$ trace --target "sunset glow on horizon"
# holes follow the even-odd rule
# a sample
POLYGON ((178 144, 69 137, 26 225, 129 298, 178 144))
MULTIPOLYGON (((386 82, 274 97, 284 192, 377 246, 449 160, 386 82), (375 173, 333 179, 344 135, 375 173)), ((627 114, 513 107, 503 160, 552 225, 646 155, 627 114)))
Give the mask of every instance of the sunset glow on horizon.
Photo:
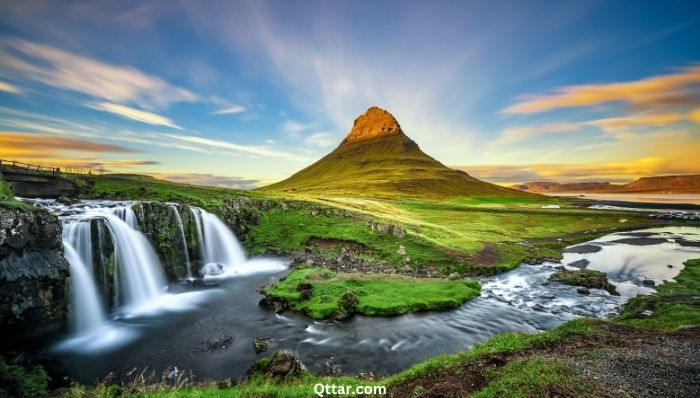
POLYGON ((429 2, 217 1, 211 3, 130 1, 103 3, 35 0, 0 4, 0 158, 65 168, 72 167, 147 175, 175 181, 249 189, 282 180, 324 156, 342 141, 356 117, 375 104, 393 113, 405 132, 428 154, 447 165, 488 181, 505 185, 533 181, 583 182, 588 181, 621 183, 652 175, 700 174, 700 44, 700 4, 689 2, 636 2, 633 10, 623 2, 429 2))

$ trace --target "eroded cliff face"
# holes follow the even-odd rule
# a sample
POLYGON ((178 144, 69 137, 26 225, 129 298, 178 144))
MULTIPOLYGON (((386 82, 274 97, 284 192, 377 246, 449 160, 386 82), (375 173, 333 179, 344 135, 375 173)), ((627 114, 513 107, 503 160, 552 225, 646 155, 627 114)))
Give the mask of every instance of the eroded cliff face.
POLYGON ((62 254, 61 224, 57 217, 39 209, 30 211, 0 207, 0 321, 2 325, 0 346, 8 346, 36 338, 64 329, 67 324, 69 305, 69 265, 62 254))

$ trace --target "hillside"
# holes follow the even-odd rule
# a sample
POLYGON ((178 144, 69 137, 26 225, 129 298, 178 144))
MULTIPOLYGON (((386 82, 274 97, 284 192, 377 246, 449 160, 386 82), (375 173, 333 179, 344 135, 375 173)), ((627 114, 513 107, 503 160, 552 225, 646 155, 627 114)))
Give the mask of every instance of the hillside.
POLYGON ((595 182, 569 183, 545 182, 528 182, 528 183, 512 185, 511 188, 535 193, 562 192, 598 192, 614 190, 619 190, 618 186, 605 182, 601 183, 595 182))
POLYGON ((405 134, 396 120, 389 112, 376 107, 370 107, 367 112, 356 119, 352 129, 338 147, 320 160, 283 181, 261 188, 261 190, 291 193, 387 197, 421 197, 438 198, 463 197, 479 195, 520 196, 529 195, 512 189, 498 186, 481 181, 462 171, 449 168, 423 152, 416 143, 405 134))
POLYGON ((700 193, 700 175, 681 175, 677 176, 667 176, 643 177, 633 182, 626 184, 613 184, 606 182, 601 183, 597 182, 568 183, 546 182, 530 182, 511 186, 512 188, 524 191, 536 193, 578 192, 585 193, 654 193, 683 194, 700 193))

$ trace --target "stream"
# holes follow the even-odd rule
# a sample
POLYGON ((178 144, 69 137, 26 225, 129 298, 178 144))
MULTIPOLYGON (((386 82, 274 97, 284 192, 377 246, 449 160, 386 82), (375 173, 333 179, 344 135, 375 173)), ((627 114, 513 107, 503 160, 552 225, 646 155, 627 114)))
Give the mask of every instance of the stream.
POLYGON ((700 227, 666 227, 614 233, 568 248, 561 263, 523 264, 508 272, 481 279, 482 295, 454 310, 411 314, 387 318, 357 316, 345 321, 315 321, 305 316, 288 312, 279 315, 258 305, 260 288, 283 276, 288 271, 285 259, 269 257, 246 258, 236 238, 214 215, 195 209, 201 243, 201 254, 218 275, 210 275, 205 286, 165 282, 154 251, 132 218, 131 203, 105 202, 85 202, 79 205, 63 206, 51 201, 33 201, 60 216, 64 223, 66 256, 70 263, 75 317, 71 334, 51 343, 48 350, 56 369, 83 383, 99 381, 111 372, 123 379, 135 369, 155 369, 158 373, 172 366, 192 371, 198 380, 243 377, 251 363, 266 354, 255 354, 252 343, 255 338, 268 338, 270 352, 283 348, 295 352, 311 371, 322 374, 371 372, 377 375, 394 373, 439 354, 463 351, 500 333, 510 331, 533 333, 549 330, 571 319, 583 316, 602 318, 615 317, 630 297, 654 292, 647 279, 658 284, 677 276, 686 260, 700 257, 700 227), (115 242, 121 302, 109 314, 89 280, 93 277, 87 265, 94 251, 84 245, 87 240, 86 219, 103 219, 115 242), (576 293, 576 287, 547 282, 547 278, 562 264, 571 269, 582 265, 605 272, 621 294, 613 296, 602 290, 592 288, 589 296, 576 293))

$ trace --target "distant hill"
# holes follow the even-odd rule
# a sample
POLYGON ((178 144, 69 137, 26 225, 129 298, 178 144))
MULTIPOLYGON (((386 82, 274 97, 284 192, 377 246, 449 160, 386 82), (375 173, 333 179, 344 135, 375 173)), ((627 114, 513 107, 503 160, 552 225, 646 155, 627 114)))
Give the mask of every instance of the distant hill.
POLYGON ((654 193, 681 194, 700 193, 700 175, 680 175, 676 176, 667 176, 643 177, 633 182, 626 184, 613 184, 606 182, 601 183, 595 182, 571 183, 543 182, 531 182, 523 184, 519 184, 511 186, 512 188, 535 193, 561 193, 565 192, 578 193, 654 193))
POLYGON ((388 197, 430 197, 435 198, 497 195, 502 196, 524 196, 529 194, 516 190, 487 183, 472 177, 464 171, 449 168, 423 152, 416 143, 404 133, 396 119, 388 112, 377 107, 372 107, 356 119, 350 132, 337 148, 323 158, 285 180, 259 189, 266 191, 313 194, 388 197))

